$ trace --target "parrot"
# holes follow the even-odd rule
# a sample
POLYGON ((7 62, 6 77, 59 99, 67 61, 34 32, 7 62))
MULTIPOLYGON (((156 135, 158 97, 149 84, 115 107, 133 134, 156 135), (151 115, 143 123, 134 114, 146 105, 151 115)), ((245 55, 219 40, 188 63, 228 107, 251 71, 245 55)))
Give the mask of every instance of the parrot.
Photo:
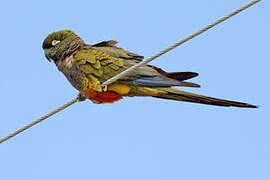
POLYGON ((211 97, 188 92, 175 88, 175 86, 191 87, 196 88, 201 87, 198 84, 186 81, 200 74, 193 72, 167 72, 153 65, 144 65, 137 68, 113 83, 103 87, 102 83, 142 61, 144 57, 135 53, 130 52, 115 45, 119 42, 113 40, 103 41, 94 45, 86 44, 82 38, 70 30, 61 30, 50 34, 44 39, 42 46, 45 56, 51 63, 52 60, 57 67, 66 77, 73 87, 79 91, 78 97, 81 102, 87 99, 91 100, 94 104, 113 103, 125 97, 132 97, 136 96, 145 97, 150 97, 163 99, 181 101, 211 105, 228 107, 257 108, 257 105, 211 97))

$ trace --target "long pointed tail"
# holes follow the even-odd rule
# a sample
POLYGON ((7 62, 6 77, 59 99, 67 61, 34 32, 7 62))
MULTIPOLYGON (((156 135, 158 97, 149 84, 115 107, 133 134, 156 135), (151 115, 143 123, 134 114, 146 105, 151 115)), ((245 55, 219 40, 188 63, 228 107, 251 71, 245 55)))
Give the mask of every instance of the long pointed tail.
POLYGON ((168 93, 163 95, 155 96, 153 96, 157 98, 168 99, 173 100, 190 102, 197 103, 205 104, 209 105, 224 106, 229 107, 233 106, 233 107, 252 108, 257 108, 257 106, 241 102, 232 101, 210 97, 196 94, 183 91, 178 89, 172 88, 159 88, 159 89, 167 91, 168 93))

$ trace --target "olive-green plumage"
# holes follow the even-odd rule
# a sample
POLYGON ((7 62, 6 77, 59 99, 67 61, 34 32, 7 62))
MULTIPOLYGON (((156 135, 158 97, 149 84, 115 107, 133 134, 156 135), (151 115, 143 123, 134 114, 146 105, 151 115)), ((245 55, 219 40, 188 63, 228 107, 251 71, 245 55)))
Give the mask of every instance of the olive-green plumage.
POLYGON ((231 101, 209 97, 186 92, 178 89, 172 88, 172 86, 177 86, 200 87, 197 84, 183 81, 199 75, 197 73, 189 72, 180 72, 168 73, 157 67, 149 65, 145 65, 140 67, 136 70, 123 77, 116 82, 108 86, 107 89, 102 89, 101 84, 111 78, 134 65, 143 59, 144 57, 115 46, 116 41, 106 41, 93 45, 85 44, 83 40, 73 32, 69 30, 65 30, 51 33, 44 41, 42 46, 48 60, 53 60, 60 71, 64 73, 67 78, 75 88, 79 90, 81 94, 87 95, 87 97, 97 103, 112 102, 121 98, 121 96, 150 96, 160 98, 183 101, 222 106, 251 107, 257 107, 246 103, 231 101))

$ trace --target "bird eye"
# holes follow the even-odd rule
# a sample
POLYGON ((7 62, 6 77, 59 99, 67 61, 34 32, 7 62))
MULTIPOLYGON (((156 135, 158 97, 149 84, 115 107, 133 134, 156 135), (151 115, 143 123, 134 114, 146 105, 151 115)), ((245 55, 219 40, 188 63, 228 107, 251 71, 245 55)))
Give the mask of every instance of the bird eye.
POLYGON ((53 40, 52 42, 52 46, 54 46, 60 42, 59 40, 53 40))

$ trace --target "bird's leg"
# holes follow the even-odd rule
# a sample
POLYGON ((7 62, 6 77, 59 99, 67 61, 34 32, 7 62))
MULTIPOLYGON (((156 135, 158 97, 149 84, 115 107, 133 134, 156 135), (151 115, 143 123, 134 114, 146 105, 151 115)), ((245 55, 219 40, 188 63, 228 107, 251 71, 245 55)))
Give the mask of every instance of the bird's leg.
POLYGON ((108 88, 106 84, 105 86, 102 86, 102 91, 105 92, 109 89, 108 88))
POLYGON ((81 93, 80 92, 77 96, 77 100, 80 102, 85 101, 86 100, 86 96, 81 93))

